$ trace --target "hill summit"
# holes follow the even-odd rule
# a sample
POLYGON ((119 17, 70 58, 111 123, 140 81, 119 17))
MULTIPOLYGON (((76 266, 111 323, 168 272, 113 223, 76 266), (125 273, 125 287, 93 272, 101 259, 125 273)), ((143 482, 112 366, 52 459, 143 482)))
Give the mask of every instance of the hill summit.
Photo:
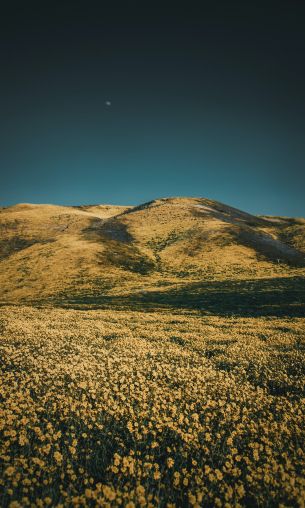
POLYGON ((35 302, 97 302, 106 297, 121 297, 138 294, 144 296, 153 292, 165 292, 174 287, 213 282, 291 278, 305 276, 305 218, 255 216, 219 202, 203 198, 161 198, 136 206, 97 205, 67 206, 22 204, 0 209, 0 303, 35 302))

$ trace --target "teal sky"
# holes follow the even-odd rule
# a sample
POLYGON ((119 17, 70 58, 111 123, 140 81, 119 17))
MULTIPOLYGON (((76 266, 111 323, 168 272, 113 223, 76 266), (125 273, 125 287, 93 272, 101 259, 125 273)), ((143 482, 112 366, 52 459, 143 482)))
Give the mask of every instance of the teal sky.
POLYGON ((243 2, 218 2, 212 7, 207 3, 191 3, 181 8, 160 7, 156 4, 150 8, 138 2, 107 7, 88 3, 62 1, 48 6, 30 3, 16 11, 7 7, 1 19, 0 43, 3 78, 0 85, 0 174, 0 206, 6 206, 20 202, 49 203, 73 205, 95 203, 137 204, 159 197, 178 196, 201 196, 218 200, 253 213, 262 214, 305 216, 305 138, 304 8, 299 2, 268 4, 245 6, 243 2))

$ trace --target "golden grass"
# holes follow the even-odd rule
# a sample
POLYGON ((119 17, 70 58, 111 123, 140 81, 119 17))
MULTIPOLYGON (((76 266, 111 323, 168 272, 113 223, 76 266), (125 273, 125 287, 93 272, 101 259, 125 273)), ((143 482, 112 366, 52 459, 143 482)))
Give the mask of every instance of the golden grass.
POLYGON ((0 302, 5 303, 26 303, 50 299, 67 292, 76 294, 90 291, 94 294, 105 289, 110 293, 127 292, 146 287, 154 289, 161 283, 174 285, 182 279, 190 281, 285 277, 305 274, 305 262, 299 266, 285 261, 280 253, 269 256, 261 252, 260 235, 266 234, 275 241, 283 239, 285 245, 300 248, 300 257, 305 244, 305 228, 303 219, 275 219, 280 222, 252 216, 210 200, 198 198, 174 198, 158 200, 137 208, 103 205, 72 207, 22 204, 0 210, 0 302))
POLYGON ((1 415, 0 422, 0 505, 11 508, 56 506, 149 507, 304 507, 305 490, 304 471, 304 329, 305 219, 255 217, 208 199, 194 198, 158 199, 135 208, 106 205, 71 207, 23 204, 0 210, 0 303, 8 306, 1 307, 0 322, 1 415), (75 306, 83 310, 54 309, 51 305, 75 306), (104 306, 104 310, 93 310, 91 305, 104 306))
POLYGON ((304 464, 304 318, 225 318, 204 316, 194 311, 150 312, 37 309, 29 307, 6 307, 1 310, 0 330, 2 407, 0 423, 1 441, 0 456, 2 471, 0 483, 0 504, 11 508, 57 506, 149 507, 214 506, 227 508, 249 506, 304 506, 305 489, 304 464))

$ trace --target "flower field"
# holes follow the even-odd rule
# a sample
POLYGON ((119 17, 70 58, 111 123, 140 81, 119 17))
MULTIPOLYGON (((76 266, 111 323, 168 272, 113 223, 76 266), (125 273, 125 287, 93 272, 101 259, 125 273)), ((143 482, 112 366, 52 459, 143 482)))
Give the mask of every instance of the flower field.
POLYGON ((204 315, 197 311, 181 311, 137 312, 133 311, 40 309, 19 306, 1 308, 0 327, 1 405, 0 438, 0 505, 13 508, 31 506, 169 507, 301 507, 305 506, 304 452, 305 405, 304 380, 305 322, 303 318, 245 317, 228 318, 204 315))

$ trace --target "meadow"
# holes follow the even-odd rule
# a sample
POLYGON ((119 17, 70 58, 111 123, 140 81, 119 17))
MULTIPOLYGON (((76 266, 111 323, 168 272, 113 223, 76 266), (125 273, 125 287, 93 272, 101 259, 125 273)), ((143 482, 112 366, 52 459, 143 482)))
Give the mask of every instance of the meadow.
POLYGON ((305 321, 299 312, 289 315, 231 315, 205 314, 196 308, 182 308, 183 294, 173 296, 179 299, 179 307, 147 309, 143 311, 116 309, 84 310, 23 306, 5 306, 1 308, 0 327, 1 404, 0 433, 0 506, 12 508, 57 506, 148 507, 301 507, 305 506, 304 451, 305 403, 304 382, 305 321))

